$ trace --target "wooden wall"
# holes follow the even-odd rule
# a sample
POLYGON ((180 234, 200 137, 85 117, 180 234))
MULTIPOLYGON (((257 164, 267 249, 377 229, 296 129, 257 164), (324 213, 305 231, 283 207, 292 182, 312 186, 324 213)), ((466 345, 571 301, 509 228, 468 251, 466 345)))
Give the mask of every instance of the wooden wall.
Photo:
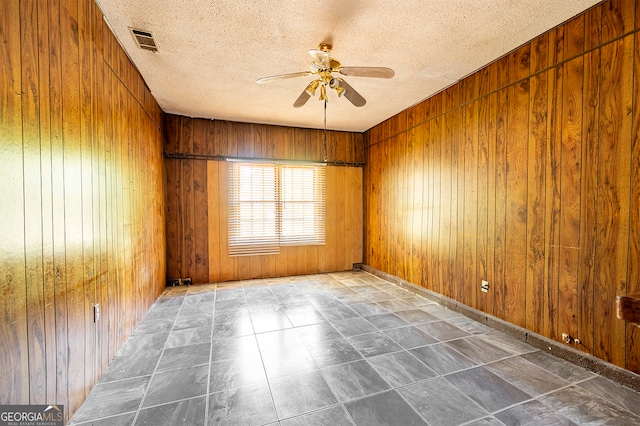
POLYGON ((327 132, 327 149, 329 164, 327 171, 327 245, 321 246, 284 247, 279 255, 231 257, 227 255, 226 161, 220 161, 227 157, 319 161, 323 160, 323 131, 316 130, 190 118, 174 115, 166 115, 167 140, 165 148, 167 179, 167 274, 169 278, 190 278, 197 283, 304 274, 351 269, 353 264, 362 262, 363 239, 362 222, 363 218, 362 192, 364 149, 362 134, 342 132, 327 132))
POLYGON ((122 344, 164 288, 165 264, 164 175, 162 113, 149 91, 104 22, 95 3, 83 0, 4 0, 0 4, 0 183, 0 365, 0 404, 64 404, 67 419, 74 413, 122 344), (93 304, 101 304, 101 319, 93 323, 93 304))
POLYGON ((640 374, 640 330, 615 318, 615 296, 640 291, 640 37, 640 0, 609 0, 537 38, 444 91, 374 127, 366 133, 365 202, 365 262, 366 264, 558 341, 564 331, 580 341, 576 348, 640 374), (489 280, 489 293, 480 292, 480 280, 489 280))

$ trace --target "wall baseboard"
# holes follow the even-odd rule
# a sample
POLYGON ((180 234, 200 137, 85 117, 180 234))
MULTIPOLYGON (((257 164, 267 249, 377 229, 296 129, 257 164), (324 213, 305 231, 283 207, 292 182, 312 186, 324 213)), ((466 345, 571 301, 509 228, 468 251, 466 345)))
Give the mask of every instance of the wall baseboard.
POLYGON ((502 332, 534 347, 600 375, 636 391, 640 392, 640 375, 619 367, 559 342, 550 339, 526 329, 507 322, 498 318, 463 304, 459 302, 384 272, 363 264, 358 264, 353 266, 415 293, 487 326, 502 332))

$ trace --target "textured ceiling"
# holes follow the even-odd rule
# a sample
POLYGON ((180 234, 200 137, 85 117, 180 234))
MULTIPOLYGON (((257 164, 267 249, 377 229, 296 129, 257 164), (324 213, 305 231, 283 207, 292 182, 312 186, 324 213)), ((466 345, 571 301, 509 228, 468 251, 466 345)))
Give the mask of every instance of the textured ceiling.
POLYGON ((312 97, 303 108, 293 108, 292 104, 314 76, 306 76, 260 84, 254 82, 261 77, 308 70, 311 60, 308 50, 317 48, 320 42, 333 42, 332 56, 346 66, 383 66, 392 68, 396 74, 392 79, 344 77, 347 82, 367 100, 366 106, 357 108, 330 90, 327 111, 327 128, 337 130, 364 131, 441 90, 526 42, 594 5, 601 0, 180 0, 98 0, 106 20, 138 69, 164 112, 188 116, 311 128, 323 128, 323 103, 312 97), (152 32, 159 48, 157 53, 137 48, 129 31, 129 26, 152 32))

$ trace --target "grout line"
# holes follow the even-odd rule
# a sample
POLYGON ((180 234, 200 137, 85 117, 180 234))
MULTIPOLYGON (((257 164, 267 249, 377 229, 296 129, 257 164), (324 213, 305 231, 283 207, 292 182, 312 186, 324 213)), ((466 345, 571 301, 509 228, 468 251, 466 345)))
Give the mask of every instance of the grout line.
POLYGON ((213 336, 215 328, 215 309, 217 298, 217 284, 212 290, 214 294, 212 306, 211 330, 210 335, 209 360, 208 366, 207 381, 205 400, 204 426, 208 426, 209 418, 209 408, 211 379, 212 357, 213 348, 214 342, 213 336))

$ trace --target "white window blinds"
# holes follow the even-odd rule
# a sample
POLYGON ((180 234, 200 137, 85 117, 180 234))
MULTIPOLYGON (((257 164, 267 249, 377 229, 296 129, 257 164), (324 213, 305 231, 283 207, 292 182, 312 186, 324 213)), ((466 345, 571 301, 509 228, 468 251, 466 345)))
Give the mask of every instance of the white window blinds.
POLYGON ((279 245, 312 245, 325 244, 325 226, 326 168, 322 165, 306 165, 228 161, 228 233, 228 245, 229 255, 234 256, 279 253, 279 245))
POLYGON ((326 168, 322 166, 308 166, 282 165, 280 169, 281 199, 281 244, 298 245, 312 245, 325 244, 325 212, 326 168))

